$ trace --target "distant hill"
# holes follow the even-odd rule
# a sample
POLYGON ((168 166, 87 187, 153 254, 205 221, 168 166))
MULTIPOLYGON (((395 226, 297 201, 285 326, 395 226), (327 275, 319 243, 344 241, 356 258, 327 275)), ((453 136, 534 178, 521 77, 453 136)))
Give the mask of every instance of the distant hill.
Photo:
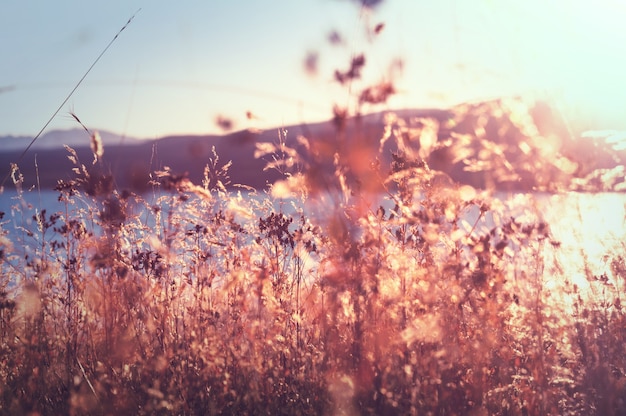
MULTIPOLYGON (((245 130, 221 135, 187 135, 169 136, 153 140, 125 139, 113 133, 100 131, 104 146, 103 161, 106 169, 113 173, 117 186, 139 190, 146 189, 150 172, 168 167, 175 173, 187 173, 190 179, 197 183, 201 182, 205 166, 211 157, 214 146, 222 163, 233 162, 229 172, 231 184, 241 184, 261 189, 281 176, 274 171, 263 172, 267 160, 254 158, 257 142, 276 142, 279 128, 262 131, 245 130)), ((63 146, 67 144, 76 150, 81 163, 90 166, 93 159, 90 148, 89 135, 80 128, 66 131, 52 131, 41 136, 21 161, 20 168, 25 178, 24 187, 33 186, 36 182, 35 161, 39 172, 39 183, 45 188, 52 189, 59 179, 67 180, 73 178, 72 165, 63 146)), ((294 145, 298 135, 304 135, 314 140, 332 141, 336 129, 332 121, 280 127, 287 132, 287 144, 294 145)), ((32 138, 6 136, 0 138, 0 167, 8 171, 11 163, 17 160, 32 138)), ((375 113, 359 119, 359 124, 366 127, 364 136, 369 140, 378 140, 383 130, 383 113, 375 113)), ((406 110, 399 113, 426 116, 441 116, 447 113, 442 110, 406 110)), ((348 121, 348 130, 352 131, 357 120, 353 119, 348 121)))
MULTIPOLYGON (((167 166, 176 174, 186 174, 196 183, 201 183, 204 167, 212 156, 214 146, 222 163, 233 162, 229 171, 231 184, 241 184, 261 188, 279 178, 280 174, 274 171, 262 171, 268 160, 255 159, 256 144, 262 142, 277 142, 278 128, 262 131, 245 130, 222 135, 190 135, 165 137, 155 140, 143 140, 127 138, 108 132, 100 132, 104 143, 103 168, 112 173, 117 186, 140 191, 148 189, 149 173, 167 166)), ((471 157, 480 153, 480 148, 489 142, 501 145, 515 165, 513 179, 495 184, 504 189, 543 189, 564 176, 557 169, 543 170, 552 162, 543 164, 540 159, 542 153, 522 147, 525 151, 520 151, 521 141, 525 140, 517 121, 497 111, 498 101, 467 105, 463 118, 458 119, 458 111, 431 109, 393 111, 400 117, 407 120, 423 117, 435 118, 440 124, 436 147, 427 161, 430 166, 448 173, 454 180, 480 187, 490 182, 489 174, 465 171, 464 161, 454 157, 460 145, 455 138, 483 134, 482 139, 469 142, 463 151, 471 157)), ((583 177, 594 169, 613 167, 626 162, 624 151, 617 151, 609 145, 590 138, 573 138, 564 124, 546 103, 538 103, 525 115, 531 118, 542 136, 551 137, 560 155, 574 161, 577 171, 567 174, 583 177)), ((73 177, 72 166, 62 145, 67 144, 76 149, 81 162, 90 167, 93 159, 89 146, 89 138, 84 130, 75 129, 67 131, 52 131, 43 135, 21 161, 20 166, 27 187, 36 184, 35 159, 38 168, 40 184, 51 190, 59 179, 67 180, 73 177)), ((319 149, 326 149, 330 155, 328 169, 332 163, 332 152, 339 146, 377 146, 384 131, 384 112, 344 120, 339 141, 336 119, 320 123, 285 126, 287 144, 307 153, 297 141, 298 136, 304 136, 319 149)), ((0 137, 0 166, 4 174, 32 139, 16 137, 0 137)), ((389 143, 385 148, 382 163, 390 163, 393 146, 389 143)))
MULTIPOLYGON (((62 148, 64 144, 73 147, 80 147, 89 146, 90 140, 89 134, 83 128, 75 128, 67 130, 53 130, 43 133, 34 143, 30 150, 48 150, 58 148, 62 148)), ((23 151, 29 144, 33 138, 28 136, 0 136, 0 152, 23 151)), ((123 144, 132 144, 138 142, 138 138, 128 137, 107 131, 98 130, 104 146, 115 146, 123 144)))

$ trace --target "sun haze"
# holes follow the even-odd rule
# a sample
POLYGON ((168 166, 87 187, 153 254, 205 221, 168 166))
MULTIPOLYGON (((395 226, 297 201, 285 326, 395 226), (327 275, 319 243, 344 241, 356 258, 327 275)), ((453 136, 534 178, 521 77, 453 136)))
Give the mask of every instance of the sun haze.
POLYGON ((361 7, 361 2, 324 0, 211 2, 119 1, 91 4, 69 0, 42 2, 36 7, 22 2, 10 2, 0 16, 1 54, 0 105, 3 121, 1 134, 34 135, 130 16, 141 9, 129 27, 115 41, 49 128, 75 127, 67 114, 71 109, 91 126, 143 138, 182 133, 204 134, 221 131, 214 121, 221 116, 231 119, 233 128, 266 128, 298 122, 330 119, 333 104, 347 100, 346 90, 333 81, 333 70, 348 65, 344 57, 365 52, 369 58, 362 77, 373 82, 392 76, 398 93, 387 103, 388 108, 446 107, 464 101, 523 94, 554 100, 570 118, 586 128, 626 128, 618 110, 626 104, 620 71, 624 58, 615 49, 626 41, 619 21, 625 10, 617 1, 530 1, 524 2, 479 0, 471 2, 454 0, 424 3, 405 0, 377 2, 371 14, 361 7), (362 31, 364 21, 371 30, 362 31))

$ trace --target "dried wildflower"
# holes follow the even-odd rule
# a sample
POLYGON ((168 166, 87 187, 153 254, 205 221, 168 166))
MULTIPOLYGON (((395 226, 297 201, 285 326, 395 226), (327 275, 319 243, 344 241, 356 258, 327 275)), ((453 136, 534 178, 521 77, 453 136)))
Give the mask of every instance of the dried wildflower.
POLYGON ((119 228, 125 222, 127 218, 126 205, 123 201, 121 201, 117 195, 112 195, 103 201, 103 207, 100 213, 100 218, 105 225, 114 227, 115 228, 119 228))
POLYGON ((100 135, 98 131, 94 131, 91 135, 91 139, 90 143, 92 152, 94 157, 93 164, 97 163, 99 159, 103 157, 104 150, 102 142, 100 135))
MULTIPOLYGON (((203 185, 205 191, 201 193, 203 195, 208 197, 207 193, 206 191, 217 190, 224 192, 226 192, 226 187, 230 185, 229 170, 232 165, 232 160, 221 166, 219 166, 220 161, 214 145, 211 150, 212 156, 209 160, 209 163, 205 166, 204 171, 203 185)), ((187 186, 192 191, 198 193, 197 187, 193 186, 187 186)))
POLYGON ((14 184, 16 187, 20 187, 24 180, 23 175, 22 175, 18 166, 16 163, 11 163, 10 175, 14 184))
MULTIPOLYGON (((78 184, 74 181, 70 181, 58 180, 57 185, 54 189, 55 190, 68 197, 71 197, 77 194, 77 192, 78 184)), ((59 196, 59 200, 61 200, 62 196, 59 196)))
POLYGON ((215 119, 215 124, 221 129, 225 131, 229 131, 233 129, 234 127, 234 123, 232 119, 221 115, 218 115, 215 119))
POLYGON ((335 73, 335 79, 342 85, 349 81, 360 78, 362 69, 365 65, 365 57, 362 53, 352 58, 351 62, 350 67, 347 71, 343 72, 336 70, 335 73))
POLYGON ((332 30, 328 35, 328 40, 330 44, 335 45, 339 45, 344 43, 343 38, 339 32, 335 30, 332 30))
POLYGON ((369 87, 362 91, 359 97, 359 104, 365 104, 363 103, 374 104, 381 104, 386 102, 390 96, 396 93, 395 86, 390 82, 384 81, 374 86, 369 87))
POLYGON ((103 196, 110 195, 113 191, 115 187, 114 184, 114 177, 110 174, 104 174, 96 172, 90 174, 83 165, 81 172, 82 176, 78 181, 84 187, 85 193, 91 196, 103 196))
POLYGON ((341 131, 345 128, 348 116, 348 110, 345 108, 337 105, 333 105, 333 123, 338 131, 341 131))
POLYGON ((307 53, 304 62, 304 68, 307 75, 312 76, 317 75, 318 71, 318 67, 319 53, 311 51, 307 53))

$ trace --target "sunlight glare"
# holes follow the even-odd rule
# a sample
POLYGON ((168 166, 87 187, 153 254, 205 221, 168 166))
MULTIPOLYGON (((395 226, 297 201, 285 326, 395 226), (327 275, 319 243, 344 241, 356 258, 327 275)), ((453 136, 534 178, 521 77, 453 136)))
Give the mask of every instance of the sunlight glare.
POLYGON ((614 193, 585 194, 575 193, 570 193, 563 195, 554 195, 540 202, 539 206, 544 212, 551 229, 552 237, 561 244, 557 252, 565 272, 565 276, 570 276, 572 282, 584 288, 587 284, 586 279, 591 276, 585 276, 582 271, 586 268, 594 275, 599 275, 606 271, 607 265, 604 259, 608 251, 622 245, 622 239, 626 232, 626 220, 625 201, 623 195, 614 193))

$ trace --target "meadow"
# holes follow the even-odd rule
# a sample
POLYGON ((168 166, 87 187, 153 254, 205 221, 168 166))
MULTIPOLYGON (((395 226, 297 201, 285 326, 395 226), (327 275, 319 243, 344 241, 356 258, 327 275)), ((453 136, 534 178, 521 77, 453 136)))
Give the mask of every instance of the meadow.
MULTIPOLYGON (((452 107, 449 120, 386 114, 384 131, 374 140, 366 140, 358 117, 343 107, 334 107, 335 132, 327 137, 293 137, 279 128, 275 142, 257 143, 256 156, 282 179, 257 190, 231 183, 228 172, 238 167, 212 153, 199 184, 165 167, 151 172, 147 193, 118 188, 106 168, 106 154, 91 131, 94 160, 79 160, 75 149, 65 148, 74 166, 71 179, 57 181, 59 209, 52 211, 29 201, 38 190, 23 189, 19 165, 12 166, 11 178, 17 193, 10 209, 0 214, 0 414, 83 414, 454 415, 626 415, 626 321, 622 301, 626 287, 623 199, 595 191, 619 191, 620 168, 585 171, 584 166, 559 150, 555 136, 541 132, 531 114, 531 105, 518 98, 452 107), (457 180, 443 169, 442 156, 469 177, 480 174, 481 186, 457 180), (580 195, 623 205, 603 216, 580 195), (545 207, 566 196, 580 201, 559 212, 545 207), (498 184, 518 184, 525 189, 503 199, 498 184), (602 219, 605 234, 589 234, 602 219), (509 140, 491 141, 492 132, 509 140)), ((380 105, 396 91, 388 81, 361 89, 354 97, 359 108, 380 105)), ((334 73, 341 85, 358 81, 365 57, 352 57, 347 71, 334 73)))
MULTIPOLYGON (((624 312, 621 305, 626 275, 623 240, 616 238, 589 244, 566 232, 572 241, 557 240, 532 193, 519 193, 511 199, 497 198, 495 191, 457 183, 426 163, 432 120, 401 120, 389 115, 388 134, 378 143, 360 144, 358 157, 354 157, 352 143, 338 130, 334 142, 315 142, 300 138, 309 152, 304 156, 281 142, 258 144, 258 154, 285 177, 262 192, 232 187, 227 177, 230 166, 215 155, 206 166, 203 183, 196 184, 165 169, 152 174, 153 195, 117 190, 106 174, 92 174, 69 147, 68 155, 76 164, 74 181, 59 181, 56 191, 62 208, 52 213, 20 201, 20 171, 12 172, 18 195, 11 213, 4 213, 1 263, 0 344, 2 350, 0 404, 3 414, 603 414, 623 414, 625 392, 624 312), (383 140, 394 142, 396 150, 388 167, 376 162, 383 140), (8 240, 8 223, 17 221, 19 233, 8 240), (333 169, 321 169, 331 156, 333 169)), ((581 228, 591 209, 567 218, 581 228)), ((499 161, 479 150, 475 155, 489 162, 499 161)), ((456 109, 460 118, 466 117, 470 107, 456 109)))

